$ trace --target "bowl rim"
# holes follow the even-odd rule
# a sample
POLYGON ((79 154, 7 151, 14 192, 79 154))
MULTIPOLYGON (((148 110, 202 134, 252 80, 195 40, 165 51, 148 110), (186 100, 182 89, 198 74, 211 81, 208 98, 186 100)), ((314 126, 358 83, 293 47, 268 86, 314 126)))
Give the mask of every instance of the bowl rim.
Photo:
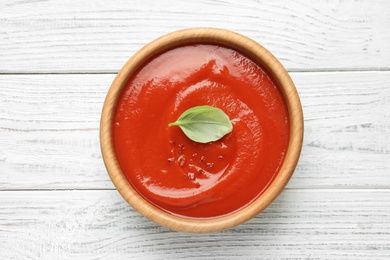
POLYGON ((304 127, 303 122, 303 111, 298 93, 292 80, 284 67, 270 52, 257 42, 243 35, 228 30, 215 28, 190 28, 173 32, 160 37, 147 44, 130 58, 121 69, 113 81, 105 99, 101 115, 100 126, 100 142, 103 159, 108 173, 117 190, 130 205, 145 217, 160 225, 176 231, 202 233, 219 231, 231 228, 247 221, 257 215, 275 200, 287 184, 293 173, 297 164, 302 147, 304 127), (275 178, 264 192, 251 203, 235 212, 224 216, 207 219, 194 219, 173 215, 162 210, 152 204, 142 197, 130 184, 122 172, 115 154, 112 137, 112 124, 117 100, 132 73, 136 72, 142 65, 157 54, 179 46, 198 43, 202 44, 218 44, 234 49, 242 53, 255 62, 263 66, 277 83, 282 92, 289 111, 290 123, 290 138, 285 159, 275 178))

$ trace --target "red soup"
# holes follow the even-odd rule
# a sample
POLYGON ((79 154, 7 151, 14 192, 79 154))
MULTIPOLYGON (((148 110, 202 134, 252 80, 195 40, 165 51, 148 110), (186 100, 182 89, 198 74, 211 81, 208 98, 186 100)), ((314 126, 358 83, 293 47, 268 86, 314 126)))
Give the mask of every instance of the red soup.
POLYGON ((216 45, 200 44, 174 48, 159 55, 150 60, 130 78, 120 96, 115 111, 113 125, 113 133, 114 147, 120 167, 131 185, 148 201, 163 210, 172 214, 192 218, 211 218, 232 213, 249 204, 264 192, 278 173, 283 161, 288 146, 290 127, 287 107, 282 94, 276 83, 264 69, 240 53, 232 49, 216 45), (233 131, 217 141, 204 144, 195 142, 186 137, 179 127, 168 127, 169 123, 176 121, 183 112, 190 108, 205 105, 221 108, 232 121, 233 131))

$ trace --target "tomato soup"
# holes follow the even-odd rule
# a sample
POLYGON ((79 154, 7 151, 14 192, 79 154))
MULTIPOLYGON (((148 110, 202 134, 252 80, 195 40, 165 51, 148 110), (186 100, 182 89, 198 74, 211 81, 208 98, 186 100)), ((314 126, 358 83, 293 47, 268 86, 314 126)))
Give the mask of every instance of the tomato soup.
POLYGON ((148 201, 163 210, 172 214, 190 218, 211 218, 230 214, 249 204, 264 192, 278 173, 283 162, 288 145, 290 129, 288 111, 283 95, 275 82, 263 68, 236 50, 221 46, 209 44, 197 44, 178 47, 161 53, 142 66, 128 81, 117 102, 113 123, 113 133, 114 147, 119 165, 130 184, 148 201), (178 126, 168 127, 169 123, 176 121, 183 112, 190 108, 205 105, 221 108, 229 117, 233 125, 233 131, 217 141, 203 144, 191 141, 178 126))

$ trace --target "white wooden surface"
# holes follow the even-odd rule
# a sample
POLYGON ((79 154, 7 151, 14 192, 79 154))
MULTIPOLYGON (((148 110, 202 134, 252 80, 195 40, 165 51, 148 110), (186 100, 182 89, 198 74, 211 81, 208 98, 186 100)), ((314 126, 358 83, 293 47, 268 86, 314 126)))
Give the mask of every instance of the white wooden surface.
POLYGON ((216 0, 202 1, 12 1, 0 0, 0 259, 251 259, 274 258, 347 259, 390 259, 390 1, 220 1, 216 0), (182 28, 200 26, 219 27, 233 30, 255 39, 275 54, 291 73, 301 97, 305 116, 305 139, 301 158, 295 174, 281 196, 261 214, 244 225, 221 233, 197 235, 172 232, 149 222, 127 205, 114 188, 106 172, 101 158, 98 135, 99 119, 104 97, 116 73, 128 58, 143 45, 160 35, 182 28))

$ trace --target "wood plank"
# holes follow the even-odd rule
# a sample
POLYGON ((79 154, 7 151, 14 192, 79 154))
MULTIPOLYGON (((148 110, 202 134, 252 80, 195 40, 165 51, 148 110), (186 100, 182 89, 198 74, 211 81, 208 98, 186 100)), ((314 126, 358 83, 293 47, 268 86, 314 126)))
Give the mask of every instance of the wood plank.
POLYGON ((255 0, 238 2, 233 0, 219 1, 206 0, 198 1, 180 1, 170 0, 163 3, 157 0, 147 1, 96 1, 92 3, 75 0, 68 1, 0 1, 0 73, 41 73, 54 72, 58 73, 81 72, 117 72, 130 56, 148 42, 162 35, 175 30, 192 27, 217 27, 233 30, 248 36, 262 44, 277 56, 290 71, 322 70, 389 70, 390 64, 390 26, 384 26, 390 24, 390 2, 385 0, 377 1, 334 1, 320 0, 314 5, 302 0, 294 1, 259 1, 255 0))
POLYGON ((319 187, 324 188, 337 187, 342 188, 371 187, 389 187, 390 157, 390 72, 380 73, 376 72, 366 73, 355 72, 353 73, 313 73, 307 74, 293 73, 292 76, 299 91, 304 110, 305 126, 304 146, 297 171, 290 183, 290 187, 319 187))
POLYGON ((0 259, 7 259, 119 259, 123 258, 140 259, 208 259, 212 253, 213 259, 235 259, 239 257, 247 259, 260 258, 275 258, 379 259, 387 259, 390 255, 390 190, 286 190, 273 204, 257 217, 238 227, 219 233, 197 235, 173 232, 158 226, 141 216, 126 204, 116 191, 70 191, 0 192, 0 259))
MULTIPOLYGON (((0 190, 27 189, 105 189, 113 187, 104 167, 100 152, 98 131, 100 114, 105 95, 115 75, 0 75, 0 190)), ((390 72, 366 72, 320 73, 291 73, 300 94, 305 114, 305 134, 303 150, 298 167, 288 186, 292 188, 389 188, 390 156, 390 72)))
POLYGON ((106 93, 115 75, 31 75, 21 76, 15 75, 13 76, 0 76, 0 171, 2 175, 0 182, 0 189, 17 189, 96 188, 114 188, 106 172, 100 152, 99 135, 99 126, 100 114, 106 93))

